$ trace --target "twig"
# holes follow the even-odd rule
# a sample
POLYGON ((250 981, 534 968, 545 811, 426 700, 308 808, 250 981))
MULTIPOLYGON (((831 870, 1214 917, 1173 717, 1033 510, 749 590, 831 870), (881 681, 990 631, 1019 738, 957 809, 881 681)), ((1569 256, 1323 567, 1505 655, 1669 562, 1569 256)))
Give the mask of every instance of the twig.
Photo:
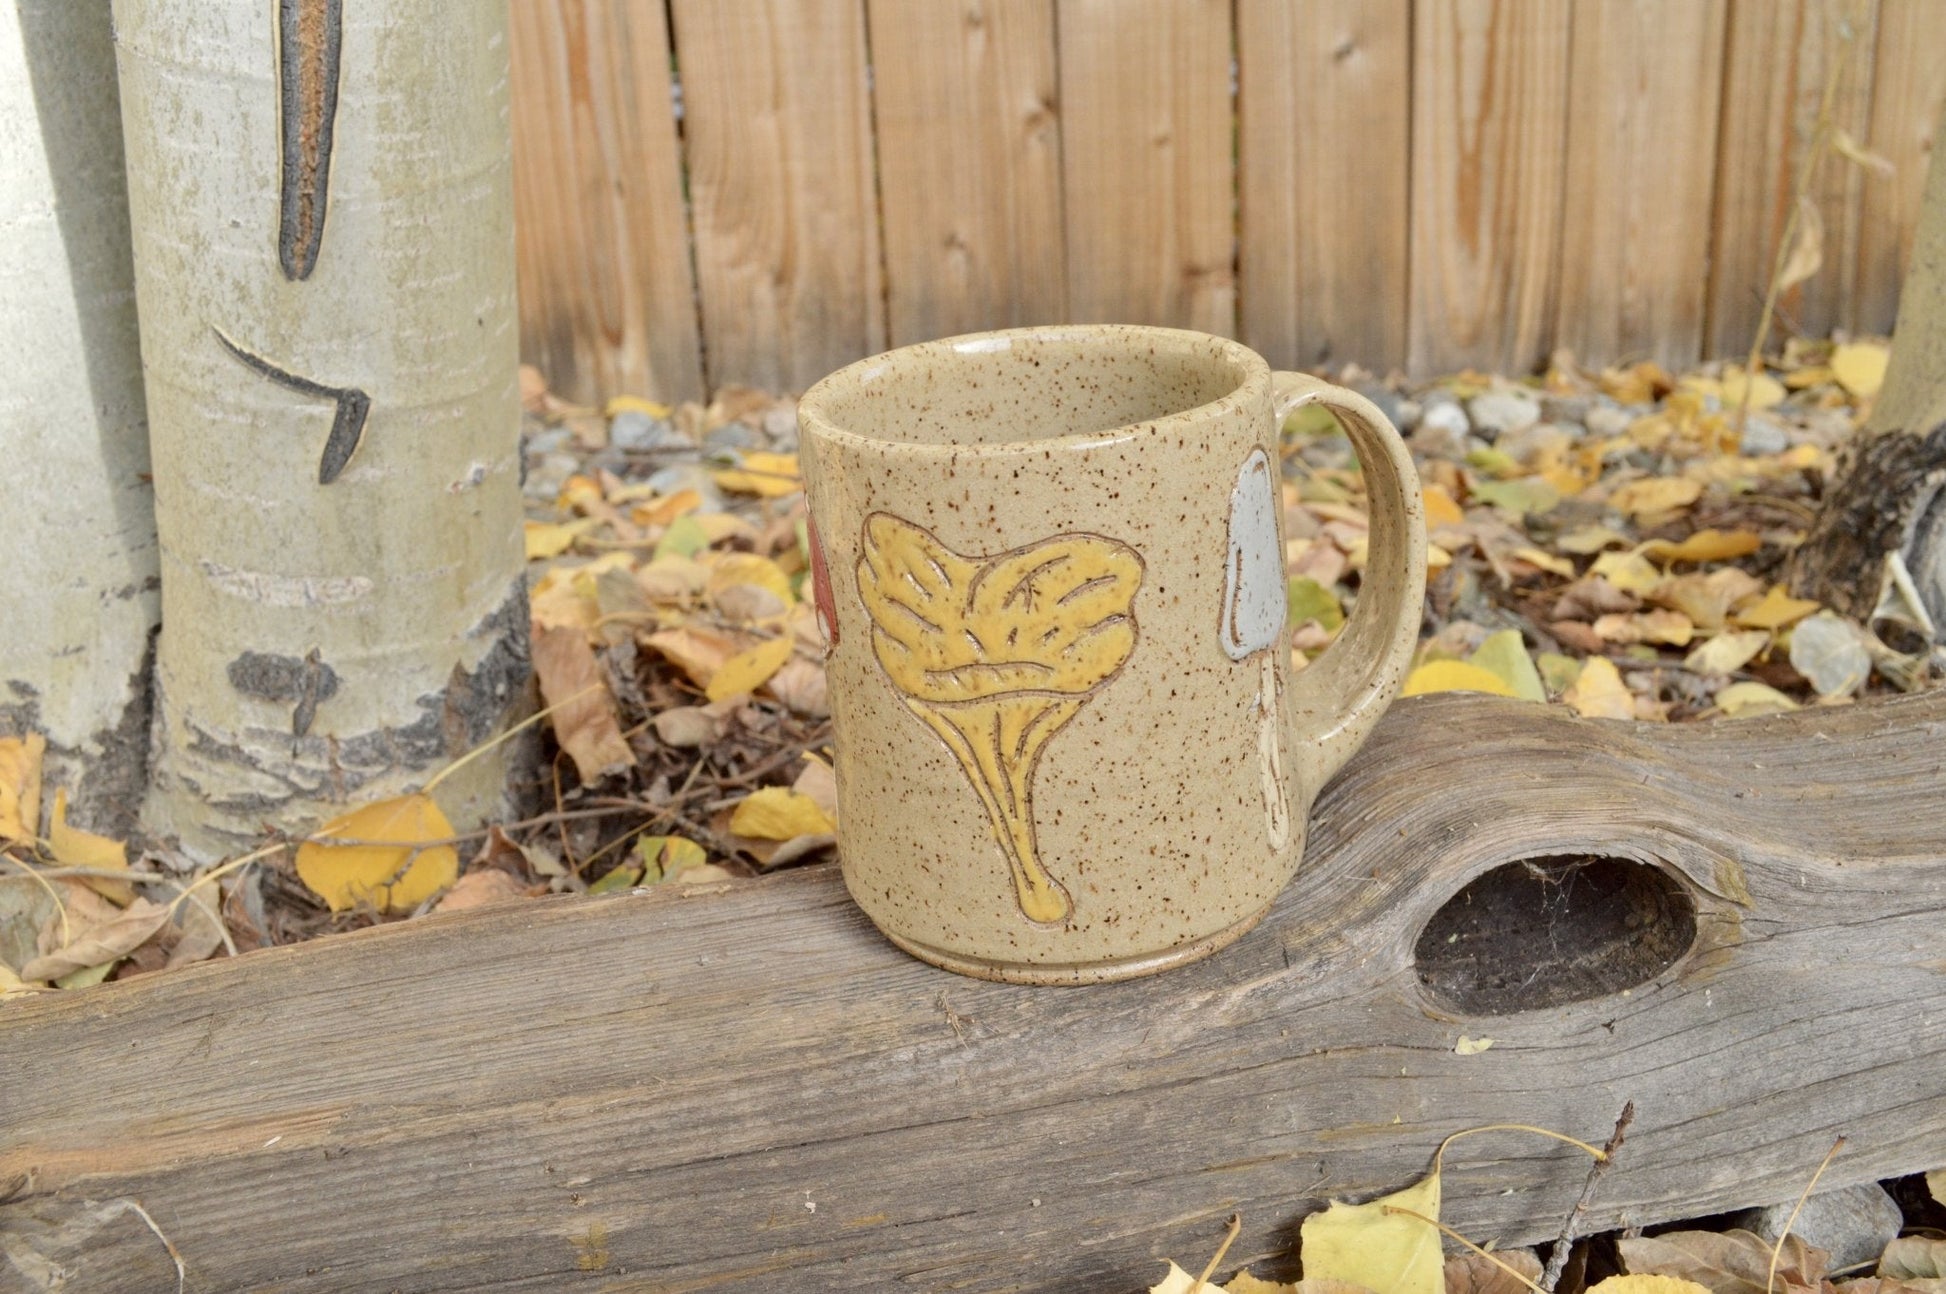
POLYGON ((1209 1279, 1240 1233, 1241 1219, 1239 1213, 1233 1213, 1229 1219, 1227 1234, 1219 1247, 1199 1276, 1189 1287, 1187 1294, 1196 1294, 1205 1289, 1209 1279))
POLYGON ((1625 1133, 1635 1114, 1634 1101, 1628 1100, 1621 1111, 1612 1134, 1602 1153, 1591 1166, 1578 1199, 1565 1220, 1542 1275, 1540 1286, 1551 1294, 1565 1269, 1570 1251, 1596 1186, 1624 1141, 1625 1133))
POLYGON ((1843 1135, 1836 1138, 1817 1169, 1807 1183, 1772 1248, 1766 1283, 1767 1294, 1775 1289, 1775 1275, 1782 1249, 1802 1208, 1824 1172, 1847 1141, 1843 1135))
POLYGON ((1551 1294, 1493 1253, 1485 1249, 1454 1229, 1436 1219, 1402 1207, 1393 1205, 1382 1205, 1382 1212, 1389 1215, 1397 1215, 1409 1217, 1431 1226, 1444 1235, 1454 1240, 1475 1254, 1485 1259, 1528 1288, 1543 1294, 1551 1294))

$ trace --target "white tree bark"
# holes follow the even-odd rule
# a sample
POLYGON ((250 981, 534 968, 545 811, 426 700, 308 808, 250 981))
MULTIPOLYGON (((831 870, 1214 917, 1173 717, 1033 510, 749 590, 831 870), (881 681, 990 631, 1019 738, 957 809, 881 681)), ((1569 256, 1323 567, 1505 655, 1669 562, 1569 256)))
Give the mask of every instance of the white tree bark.
MULTIPOLYGON (((1891 358, 1882 388, 1862 429, 1846 448, 1808 537, 1793 558, 1793 583, 1806 594, 1861 619, 1867 619, 1896 592, 1902 621, 1930 631, 1935 642, 1946 643, 1946 167, 1935 157, 1928 174, 1915 241, 1903 284, 1891 358)), ((1942 117, 1939 135, 1946 135, 1946 117, 1942 117)))
POLYGON ((39 731, 48 738, 49 777, 72 788, 75 819, 118 833, 131 826, 144 775, 148 714, 147 656, 158 613, 155 542, 109 0, 17 0, 0 6, 0 453, 0 512, 6 528, 0 571, 0 736, 39 731))
MULTIPOLYGON (((505 0, 403 5, 366 0, 114 0, 162 558, 163 622, 157 672, 157 732, 146 825, 204 858, 248 844, 265 821, 296 829, 343 805, 405 790, 499 730, 528 693, 518 480, 518 420, 505 0)), ((504 752, 441 784, 439 799, 457 825, 500 811, 508 764, 504 752)))

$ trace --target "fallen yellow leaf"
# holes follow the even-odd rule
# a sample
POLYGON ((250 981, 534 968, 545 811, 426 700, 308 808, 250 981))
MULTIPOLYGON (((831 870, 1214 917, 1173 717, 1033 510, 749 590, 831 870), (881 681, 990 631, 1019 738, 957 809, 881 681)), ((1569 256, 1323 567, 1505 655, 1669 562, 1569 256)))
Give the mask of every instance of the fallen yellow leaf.
POLYGON ((1856 399, 1865 399, 1876 395, 1882 386, 1890 355, 1888 347, 1878 342, 1853 342, 1836 347, 1830 361, 1831 370, 1838 382, 1856 399))
POLYGON ((660 631, 640 640, 643 644, 654 649, 679 667, 698 686, 706 688, 715 675, 731 657, 744 650, 747 639, 691 625, 660 631))
MULTIPOLYGON (((126 847, 123 842, 69 826, 66 820, 67 796, 65 788, 58 788, 51 808, 49 830, 49 846, 56 860, 66 866, 118 871, 127 871, 126 847)), ((81 882, 115 903, 126 905, 134 899, 134 891, 127 883, 95 877, 83 877, 81 882)))
POLYGON ((1615 588, 1638 597, 1647 597, 1663 580, 1663 573, 1640 554, 1635 552, 1609 552, 1598 555, 1589 573, 1605 577, 1615 588))
POLYGON ((580 536, 588 532, 592 524, 589 519, 584 518, 568 523, 553 523, 528 520, 523 523, 526 559, 532 561, 551 559, 567 551, 580 536))
POLYGON ((1703 488, 1700 482, 1681 477, 1656 477, 1634 481, 1620 487, 1609 497, 1609 504, 1617 510, 1632 516, 1671 511, 1692 505, 1701 495, 1703 488))
POLYGON ((1398 1192, 1356 1206, 1333 1200, 1325 1211, 1308 1215, 1301 1224, 1301 1252, 1305 1277, 1344 1281, 1384 1294, 1444 1294, 1444 1264, 1440 1232, 1428 1219, 1438 1220, 1441 1206, 1440 1172, 1437 1158, 1431 1174, 1398 1192))
POLYGON ((1763 599, 1732 614, 1731 621, 1746 628, 1774 630, 1792 624, 1820 610, 1820 603, 1791 597, 1782 585, 1774 585, 1763 599))
POLYGON ((299 846, 295 866, 301 881, 337 912, 367 901, 384 912, 409 912, 458 879, 458 856, 452 844, 421 844, 452 837, 453 827, 434 801, 422 792, 370 803, 331 820, 314 835, 385 843, 340 844, 309 840, 299 846))
POLYGON ((1506 685, 1511 696, 1540 703, 1546 701, 1546 690, 1540 675, 1527 651, 1521 631, 1515 629, 1504 629, 1489 635, 1469 657, 1467 664, 1487 671, 1506 685))
POLYGON ((666 419, 672 411, 670 406, 634 396, 621 395, 610 398, 603 409, 604 416, 611 419, 623 412, 638 412, 655 419, 666 419))
POLYGON ((37 732, 26 736, 0 739, 0 839, 32 844, 38 836, 43 758, 46 744, 45 737, 37 732))
POLYGON ((1414 669, 1408 677, 1400 695, 1411 696, 1447 691, 1470 691, 1510 697, 1516 697, 1514 689, 1502 678, 1479 665, 1453 660, 1432 661, 1414 669))
POLYGON ((750 838, 782 841, 801 836, 833 834, 836 828, 833 822, 810 796, 783 787, 766 787, 755 791, 737 805, 729 824, 732 833, 750 838))
POLYGON ((1755 532, 1741 529, 1729 531, 1710 528, 1696 532, 1679 543, 1663 540, 1651 540, 1637 550, 1650 559, 1668 564, 1680 562, 1694 563, 1735 559, 1757 551, 1762 545, 1762 539, 1755 532))
POLYGON ((710 702, 718 702, 737 694, 754 692, 780 670, 791 657, 794 645, 788 635, 766 641, 730 656, 714 674, 704 689, 710 702))
POLYGON ((1727 675, 1741 668, 1757 655, 1770 641, 1770 633, 1763 630, 1731 631, 1720 633, 1693 649, 1685 659, 1685 667, 1703 675, 1717 676, 1727 675))
POLYGON ((1588 1288, 1587 1294, 1710 1294, 1709 1288, 1697 1282, 1674 1276, 1640 1273, 1610 1276, 1588 1288))
POLYGON ((794 600, 790 578, 774 560, 756 554, 736 552, 718 554, 709 566, 708 591, 713 600, 725 589, 739 585, 748 585, 763 589, 779 598, 787 609, 794 600))
POLYGON ((1800 708, 1794 700, 1766 684, 1752 681, 1733 684, 1724 689, 1715 696, 1716 707, 1729 718, 1751 717, 1782 712, 1800 708))
MULTIPOLYGON (((1150 1294, 1208 1294, 1294 1294, 1298 1287, 1294 1284, 1265 1281, 1246 1272, 1240 1272, 1227 1284, 1219 1285, 1213 1280, 1197 1285, 1196 1278, 1171 1261, 1168 1270, 1162 1282, 1150 1287, 1150 1294)), ((1309 1294, 1373 1294, 1350 1286, 1335 1289, 1321 1288, 1342 1283, 1307 1280, 1306 1284, 1309 1294)))
POLYGON ((796 493, 803 488, 797 455, 754 451, 743 455, 741 467, 716 471, 713 475, 718 486, 725 490, 767 497, 780 497, 796 493))
POLYGON ((1635 715, 1633 696, 1622 680, 1614 664, 1605 657, 1595 656, 1588 659, 1574 682, 1561 698, 1583 718, 1633 719, 1635 715))
POLYGON ((1580 555, 1591 555, 1611 546, 1624 545, 1630 542, 1627 536, 1609 527, 1597 525, 1591 525, 1578 528, 1554 540, 1554 547, 1560 551, 1580 555))
POLYGON ((1531 546, 1524 546, 1514 550, 1512 557, 1526 562, 1540 569, 1564 578, 1572 579, 1575 575, 1575 567, 1570 560, 1541 550, 1531 546))
MULTIPOLYGON (((1748 407, 1753 410, 1765 410, 1781 402, 1787 394, 1782 384, 1761 370, 1749 384, 1750 390, 1748 407)), ((1734 409, 1744 405, 1746 381, 1744 370, 1737 366, 1727 366, 1723 372, 1720 383, 1722 405, 1726 408, 1734 409)))
POLYGON ((1462 1034, 1457 1041, 1454 1050, 1457 1055, 1466 1056, 1476 1055, 1485 1052, 1495 1045, 1496 1039, 1485 1037, 1476 1039, 1462 1034))
POLYGON ((1437 483, 1423 487, 1426 526, 1430 530, 1443 525, 1459 525, 1465 522, 1464 513, 1457 502, 1449 492, 1437 483))
POLYGON ((678 518, 694 512, 700 507, 703 501, 702 495, 695 489, 685 488, 669 496, 645 501, 630 509, 630 520, 641 526, 667 526, 678 518))
POLYGON ((1694 636, 1695 626, 1688 616, 1680 612, 1658 608, 1650 611, 1628 614, 1619 613, 1602 615, 1594 623, 1594 631, 1606 641, 1620 644, 1661 643, 1676 646, 1687 646, 1694 636))

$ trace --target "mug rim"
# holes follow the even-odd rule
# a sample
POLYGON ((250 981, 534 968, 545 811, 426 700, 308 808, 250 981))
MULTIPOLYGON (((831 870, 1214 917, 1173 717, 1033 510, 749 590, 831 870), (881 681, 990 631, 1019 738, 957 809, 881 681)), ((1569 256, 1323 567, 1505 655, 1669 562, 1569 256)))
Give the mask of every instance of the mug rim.
POLYGON ((1069 323, 982 331, 908 344, 853 362, 819 380, 800 397, 797 407, 800 425, 809 433, 852 448, 949 457, 1043 454, 1050 450, 1103 447, 1235 412, 1256 392, 1268 402, 1270 369, 1264 357, 1235 339, 1193 330, 1150 325, 1109 323, 1077 324, 1069 323), (890 438, 852 430, 839 424, 827 410, 836 393, 878 376, 874 369, 914 363, 924 353, 954 352, 972 355, 1020 340, 1036 342, 1081 342, 1125 347, 1128 341, 1145 341, 1178 354, 1204 350, 1213 342, 1219 349, 1210 361, 1229 360, 1240 374, 1234 386, 1217 399, 1157 417, 1112 427, 1023 440, 988 442, 929 442, 890 438))

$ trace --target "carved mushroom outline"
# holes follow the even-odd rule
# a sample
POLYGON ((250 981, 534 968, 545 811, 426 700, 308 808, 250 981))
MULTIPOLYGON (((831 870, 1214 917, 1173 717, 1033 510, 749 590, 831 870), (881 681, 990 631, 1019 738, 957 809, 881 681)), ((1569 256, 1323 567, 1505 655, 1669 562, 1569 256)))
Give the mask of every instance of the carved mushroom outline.
POLYGON ((1259 760, 1270 847, 1281 851, 1290 841, 1291 827, 1282 762, 1281 694, 1284 667, 1278 658, 1288 610, 1279 527, 1277 479, 1272 458, 1260 445, 1243 462, 1232 490, 1228 522, 1225 583, 1220 638, 1225 654, 1238 663, 1257 657, 1261 674, 1255 699, 1259 723, 1259 760))

